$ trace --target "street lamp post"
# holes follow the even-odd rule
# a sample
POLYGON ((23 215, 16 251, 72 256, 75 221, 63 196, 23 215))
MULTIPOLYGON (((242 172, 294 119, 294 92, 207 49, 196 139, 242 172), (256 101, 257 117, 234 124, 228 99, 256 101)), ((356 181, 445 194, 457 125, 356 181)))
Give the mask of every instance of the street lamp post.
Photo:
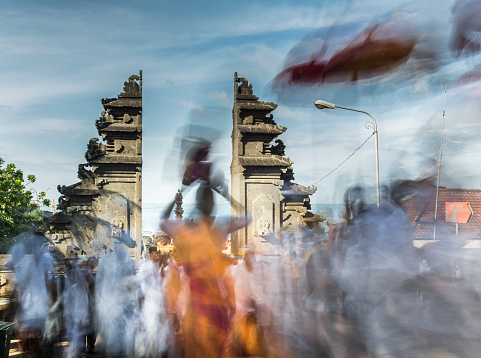
POLYGON ((319 109, 333 109, 338 108, 358 112, 366 114, 371 118, 374 128, 375 142, 375 151, 376 173, 376 185, 377 203, 377 207, 381 206, 380 205, 380 198, 379 175, 379 164, 378 141, 378 134, 377 125, 376 121, 372 115, 365 111, 350 108, 336 105, 332 103, 326 101, 320 100, 315 101, 315 106, 319 109))

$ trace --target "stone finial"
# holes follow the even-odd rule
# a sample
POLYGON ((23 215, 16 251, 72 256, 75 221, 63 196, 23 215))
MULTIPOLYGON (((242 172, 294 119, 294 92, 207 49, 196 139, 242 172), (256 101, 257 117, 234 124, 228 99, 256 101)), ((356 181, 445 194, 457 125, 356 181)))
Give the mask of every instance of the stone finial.
POLYGON ((140 70, 139 75, 131 75, 128 79, 128 80, 124 82, 124 86, 123 91, 119 96, 119 98, 122 97, 141 97, 142 95, 142 70, 141 72, 140 70))
POLYGON ((236 72, 234 76, 234 82, 235 92, 234 90, 235 96, 235 100, 258 100, 258 97, 253 94, 253 87, 251 83, 250 85, 247 79, 242 77, 238 77, 237 72, 236 72))
POLYGON ((101 157, 101 156, 105 155, 106 151, 106 148, 104 144, 100 143, 98 138, 91 138, 87 146, 87 150, 85 154, 85 157, 88 162, 90 162, 101 157))
POLYGON ((184 211, 182 207, 183 200, 183 196, 180 190, 179 189, 175 196, 175 207, 174 211, 176 219, 180 219, 180 221, 183 217, 183 213, 184 211))

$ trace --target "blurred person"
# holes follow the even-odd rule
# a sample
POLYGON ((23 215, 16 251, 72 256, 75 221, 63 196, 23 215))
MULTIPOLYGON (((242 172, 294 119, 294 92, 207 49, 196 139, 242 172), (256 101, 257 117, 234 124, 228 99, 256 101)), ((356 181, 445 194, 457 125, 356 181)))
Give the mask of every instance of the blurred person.
POLYGON ((161 253, 159 256, 159 266, 161 278, 164 279, 168 270, 169 266, 169 254, 165 253, 161 253))
MULTIPOLYGON (((454 356, 465 357, 472 357, 478 355, 479 349, 481 321, 481 310, 480 297, 471 280, 468 280, 461 275, 453 279, 453 261, 463 259, 468 254, 463 247, 465 243, 458 235, 439 235, 442 239, 434 245, 424 248, 423 252, 431 269, 418 280, 423 294, 429 300, 423 299, 426 303, 422 305, 422 328, 424 332, 426 350, 448 352, 454 356)), ((478 260, 475 265, 480 265, 478 260)))
POLYGON ((49 305, 51 301, 49 288, 52 278, 52 273, 54 266, 54 260, 48 249, 47 241, 42 232, 32 232, 27 234, 26 239, 16 244, 12 247, 10 252, 13 262, 13 271, 15 275, 14 288, 16 297, 15 332, 16 336, 19 340, 19 348, 22 353, 28 351, 33 358, 41 356, 43 348, 42 343, 45 331, 45 327, 48 315, 49 305))
POLYGON ((63 296, 62 279, 58 274, 53 276, 49 286, 48 313, 45 326, 45 330, 43 340, 44 356, 53 356, 54 352, 54 345, 60 336, 63 325, 63 296))
POLYGON ((136 349, 135 354, 140 357, 160 357, 166 355, 169 349, 169 345, 172 340, 170 335, 166 309, 163 295, 161 270, 159 266, 159 262, 161 258, 155 246, 149 248, 150 255, 147 260, 143 262, 139 269, 138 277, 140 282, 139 328, 137 334, 135 345, 136 349))
POLYGON ((181 323, 184 312, 185 300, 188 289, 188 279, 183 271, 183 267, 179 267, 176 262, 175 250, 171 258, 168 263, 168 268, 166 271, 165 279, 163 282, 163 290, 169 326, 174 337, 173 342, 170 348, 174 357, 183 357, 183 333, 181 323))
POLYGON ((331 276, 338 285, 341 279, 341 273, 344 266, 346 253, 348 248, 356 244, 358 237, 356 232, 358 227, 356 224, 360 219, 367 209, 365 198, 364 188, 356 185, 346 190, 344 197, 344 222, 334 225, 329 232, 328 243, 328 251, 331 258, 330 263, 330 272, 331 276))
POLYGON ((233 330, 230 338, 229 351, 230 355, 237 356, 261 356, 265 354, 264 344, 262 336, 261 328, 258 323, 258 311, 262 309, 256 297, 259 283, 254 273, 255 259, 255 251, 251 248, 246 248, 243 258, 238 264, 231 269, 234 280, 235 295, 236 301, 236 311, 233 320, 233 330))
POLYGON ((339 308, 337 298, 334 291, 335 288, 329 275, 330 258, 326 243, 322 241, 318 241, 311 248, 305 264, 306 286, 306 295, 305 304, 306 308, 316 311, 320 309, 327 314, 335 313, 339 312, 339 308))
POLYGON ((108 357, 116 357, 121 356, 132 350, 133 340, 134 338, 131 333, 134 332, 133 321, 134 311, 137 303, 138 305, 138 295, 135 291, 136 287, 134 283, 136 272, 135 263, 126 251, 122 243, 118 242, 114 242, 114 247, 112 252, 104 256, 100 259, 96 275, 96 288, 95 293, 96 311, 98 326, 98 330, 105 353, 108 357))
POLYGON ((93 317, 89 314, 91 302, 89 298, 89 281, 88 274, 84 266, 86 266, 75 263, 71 277, 73 282, 67 289, 64 296, 64 316, 65 326, 68 338, 69 344, 66 354, 67 358, 81 356, 86 356, 85 345, 86 335, 93 331, 93 317))
POLYGON ((150 266, 150 263, 153 263, 156 268, 159 269, 160 257, 159 253, 156 246, 150 246, 148 249, 148 256, 144 262, 149 264, 150 266))
POLYGON ((303 272, 305 268, 304 263, 299 260, 297 252, 294 249, 289 252, 288 262, 289 270, 289 274, 291 290, 292 299, 294 307, 298 308, 302 305, 300 303, 301 297, 300 297, 303 292, 302 287, 303 280, 305 276, 303 272))
POLYGON ((344 304, 349 322, 362 339, 362 343, 370 356, 382 356, 403 357, 408 350, 411 357, 422 357, 424 353, 419 350, 421 332, 417 329, 419 296, 416 288, 406 284, 419 275, 419 255, 412 242, 413 238, 412 225, 401 204, 402 199, 413 194, 411 183, 407 181, 396 181, 391 186, 390 201, 386 202, 379 208, 373 207, 366 210, 355 221, 355 231, 358 242, 347 250, 342 275, 343 290, 346 294, 344 304))
POLYGON ((161 229, 173 238, 177 264, 182 267, 188 279, 189 295, 183 320, 184 344, 186 356, 191 357, 217 357, 223 354, 226 339, 229 332, 231 319, 236 310, 234 289, 231 275, 227 268, 231 262, 222 253, 228 234, 245 226, 247 221, 239 218, 223 225, 214 224, 214 218, 210 216, 214 205, 213 193, 214 189, 207 180, 203 180, 198 187, 196 198, 196 205, 199 215, 195 221, 184 222, 179 220, 168 220, 175 203, 175 199, 164 212, 161 229))
POLYGON ((99 260, 95 257, 90 257, 86 262, 85 267, 87 283, 88 283, 88 290, 89 308, 88 313, 90 325, 86 335, 86 349, 87 353, 97 353, 96 345, 97 333, 96 311, 95 292, 95 287, 96 279, 94 271, 98 265, 99 260))

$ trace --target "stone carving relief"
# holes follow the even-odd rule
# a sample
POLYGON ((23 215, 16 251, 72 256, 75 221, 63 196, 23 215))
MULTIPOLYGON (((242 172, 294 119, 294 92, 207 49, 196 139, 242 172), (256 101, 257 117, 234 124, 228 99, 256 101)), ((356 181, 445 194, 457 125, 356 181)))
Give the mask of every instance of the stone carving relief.
POLYGON ((131 123, 133 122, 133 118, 128 114, 124 114, 123 118, 123 122, 127 124, 131 123))
MULTIPOLYGON (((62 210, 67 208, 70 204, 70 201, 64 196, 60 196, 58 200, 57 207, 58 210, 62 210)), ((65 185, 62 186, 58 185, 57 189, 61 194, 62 192, 62 188, 65 188, 65 185)))
POLYGON ((295 179, 294 176, 293 169, 291 168, 287 168, 283 173, 281 176, 281 179, 287 182, 293 181, 295 179))
POLYGON ((108 181, 104 178, 102 178, 102 179, 96 182, 97 187, 101 189, 103 189, 104 186, 108 184, 108 181))
POLYGON ((82 180, 85 179, 95 179, 97 175, 93 172, 90 170, 89 170, 85 168, 89 165, 87 164, 79 164, 78 167, 78 173, 77 177, 82 180))
POLYGON ((122 230, 124 226, 124 224, 121 219, 117 216, 112 220, 111 230, 112 236, 112 237, 116 238, 120 238, 122 235, 122 230))
POLYGON ((115 142, 114 148, 115 152, 120 153, 124 150, 124 146, 120 143, 119 142, 115 142))
POLYGON ((110 116, 108 109, 107 111, 103 111, 102 110, 101 115, 98 120, 95 121, 95 126, 96 124, 97 129, 101 130, 107 127, 114 122, 114 118, 111 114, 110 116))
POLYGON ((264 123, 268 124, 277 125, 275 121, 274 122, 274 117, 272 113, 268 113, 265 117, 263 121, 264 123))
POLYGON ((293 190, 297 193, 303 195, 312 195, 316 192, 317 188, 315 185, 309 186, 308 187, 293 183, 290 187, 293 190))
POLYGON ((257 234, 260 236, 267 236, 271 234, 271 225, 267 218, 264 217, 260 217, 262 218, 258 221, 257 230, 257 234))
POLYGON ((100 143, 98 138, 91 138, 87 146, 87 150, 85 154, 85 157, 88 162, 95 160, 102 156, 106 154, 106 148, 104 144, 100 143))
POLYGON ((106 110, 101 112, 101 117, 99 119, 100 121, 107 122, 113 122, 114 120, 113 116, 109 114, 109 110, 106 110))
POLYGON ((277 145, 275 145, 271 146, 271 153, 275 155, 285 156, 285 150, 286 146, 284 145, 283 141, 279 139, 275 139, 275 143, 277 143, 277 145))

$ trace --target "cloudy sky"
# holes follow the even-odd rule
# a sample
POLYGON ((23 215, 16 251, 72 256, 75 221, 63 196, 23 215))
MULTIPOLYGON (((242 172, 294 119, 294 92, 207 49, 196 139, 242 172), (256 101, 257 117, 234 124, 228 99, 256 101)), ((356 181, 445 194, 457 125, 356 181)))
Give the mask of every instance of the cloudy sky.
MULTIPOLYGON (((295 181, 306 186, 318 182, 312 203, 338 203, 347 186, 358 182, 374 187, 375 174, 373 137, 350 159, 326 179, 318 181, 343 161, 368 138, 372 131, 365 128, 368 116, 338 109, 320 111, 313 106, 315 99, 323 99, 343 106, 359 108, 372 114, 379 125, 380 182, 387 183, 394 178, 417 178, 432 167, 428 159, 437 160, 444 104, 444 83, 448 80, 444 136, 449 147, 444 151, 442 184, 480 189, 481 180, 480 151, 481 122, 479 118, 481 86, 473 79, 460 86, 458 78, 481 63, 477 50, 457 56, 448 48, 456 22, 456 5, 453 1, 393 2, 375 0, 355 1, 140 1, 2 1, 0 15, 0 77, 0 156, 39 179, 33 186, 38 192, 52 188, 58 202, 57 185, 77 183, 77 164, 82 163, 89 139, 98 136, 94 123, 102 110, 100 98, 117 96, 129 75, 143 71, 143 187, 144 203, 164 203, 172 197, 178 185, 176 138, 181 135, 183 126, 194 123, 215 128, 219 131, 213 158, 229 178, 234 71, 248 79, 261 100, 275 102, 280 106, 273 112, 276 123, 289 127, 282 137, 287 147, 286 154, 294 161, 295 181), (368 80, 316 84, 312 86, 277 86, 274 78, 287 66, 308 61, 327 44, 324 56, 328 58, 351 43, 367 26, 386 22, 395 26, 380 27, 388 36, 408 33, 417 42, 412 58, 391 72, 368 80)), ((479 28, 474 24, 470 29, 470 39, 479 46, 479 28)))

